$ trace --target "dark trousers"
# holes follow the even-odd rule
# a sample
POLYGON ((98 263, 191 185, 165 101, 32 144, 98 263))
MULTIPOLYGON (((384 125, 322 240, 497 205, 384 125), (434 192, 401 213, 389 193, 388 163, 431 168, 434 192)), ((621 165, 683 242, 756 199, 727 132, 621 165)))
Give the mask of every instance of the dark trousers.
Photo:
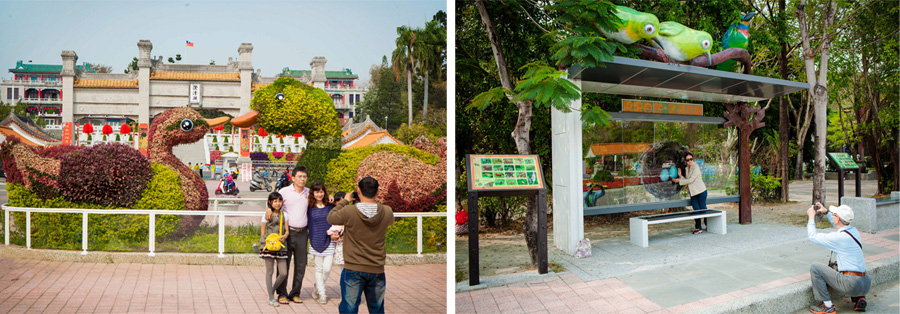
POLYGON ((344 269, 341 274, 340 283, 342 298, 338 309, 340 313, 358 313, 358 308, 361 302, 361 295, 365 294, 367 306, 370 313, 385 313, 384 306, 384 299, 386 288, 386 278, 385 273, 374 274, 344 269))
MULTIPOLYGON (((698 210, 707 209, 707 190, 701 193, 691 197, 691 203, 694 211, 698 210)), ((701 219, 695 219, 695 229, 701 229, 701 219)), ((703 218, 703 224, 707 224, 707 218, 703 218)))
POLYGON ((294 271, 290 293, 287 292, 287 280, 285 280, 275 289, 279 297, 286 297, 290 299, 300 294, 307 264, 308 244, 308 229, 304 228, 300 233, 291 229, 287 241, 288 256, 287 261, 289 269, 292 258, 294 262, 294 271))

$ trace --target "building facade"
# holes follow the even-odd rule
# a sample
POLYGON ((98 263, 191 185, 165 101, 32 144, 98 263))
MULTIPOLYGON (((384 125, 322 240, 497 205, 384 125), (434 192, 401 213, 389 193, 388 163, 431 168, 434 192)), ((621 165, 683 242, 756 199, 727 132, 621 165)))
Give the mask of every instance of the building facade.
MULTIPOLYGON (((10 105, 20 102, 26 105, 26 112, 43 118, 47 123, 46 129, 61 129, 62 89, 62 78, 60 74, 62 70, 62 65, 34 64, 19 60, 14 68, 9 69, 9 73, 13 73, 14 78, 0 81, 0 101, 10 105)), ((94 73, 93 69, 88 62, 74 67, 79 71, 86 73, 94 73)))
POLYGON ((356 115, 356 106, 364 99, 367 89, 359 84, 358 79, 358 75, 353 74, 350 69, 345 68, 340 71, 328 71, 324 70, 327 60, 323 57, 316 57, 310 62, 311 70, 292 70, 287 67, 283 68, 282 73, 278 74, 278 77, 292 77, 303 83, 310 83, 315 87, 323 89, 332 99, 342 126, 352 119, 356 115))

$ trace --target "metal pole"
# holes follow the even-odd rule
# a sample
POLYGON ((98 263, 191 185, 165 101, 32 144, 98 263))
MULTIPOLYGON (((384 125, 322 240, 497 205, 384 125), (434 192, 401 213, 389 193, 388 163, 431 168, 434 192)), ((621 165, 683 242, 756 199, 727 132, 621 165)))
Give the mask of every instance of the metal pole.
POLYGON ((83 251, 80 255, 87 255, 88 245, 88 214, 86 210, 83 214, 82 235, 82 247, 83 251))
POLYGON ((31 214, 30 210, 26 210, 26 247, 31 250, 31 214))
POLYGON ((856 189, 855 196, 857 197, 861 197, 861 181, 860 183, 861 176, 860 171, 861 173, 861 168, 857 168, 856 172, 855 170, 856 177, 855 175, 856 179, 855 185, 856 189))
POLYGON ((839 195, 838 197, 839 205, 841 205, 841 199, 844 195, 844 179, 843 177, 845 173, 845 170, 841 169, 840 169, 838 173, 838 191, 839 195))
POLYGON ((9 234, 10 224, 9 211, 5 209, 4 210, 4 223, 5 221, 4 231, 5 245, 9 246, 9 234))
POLYGON ((469 236, 469 282, 470 286, 474 286, 480 284, 479 272, 480 268, 479 263, 478 232, 479 217, 478 214, 478 199, 477 192, 469 191, 468 200, 468 214, 469 218, 468 222, 469 236))
POLYGON ((422 223, 423 219, 421 215, 417 215, 416 217, 417 221, 417 248, 418 256, 422 256, 423 248, 422 244, 423 240, 422 227, 422 223))
POLYGON ((547 207, 546 200, 547 198, 545 189, 541 189, 536 193, 537 203, 539 213, 538 220, 538 254, 538 268, 539 274, 544 274, 548 273, 548 267, 547 228, 548 230, 547 221, 547 207))
POLYGON ((220 258, 224 258, 225 257, 224 252, 224 235, 225 231, 224 216, 225 218, 224 213, 220 213, 219 216, 219 244, 219 253, 218 257, 220 258))
POLYGON ((155 256, 155 229, 156 223, 155 218, 156 214, 155 213, 151 213, 150 215, 149 213, 149 251, 148 256, 152 257, 155 256))

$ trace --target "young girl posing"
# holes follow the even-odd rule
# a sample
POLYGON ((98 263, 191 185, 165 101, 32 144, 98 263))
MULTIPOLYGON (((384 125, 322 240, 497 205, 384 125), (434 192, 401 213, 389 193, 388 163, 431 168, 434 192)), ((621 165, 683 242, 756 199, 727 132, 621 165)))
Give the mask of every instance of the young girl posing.
POLYGON ((281 249, 276 251, 270 251, 265 248, 266 237, 270 234, 275 233, 281 235, 280 240, 282 244, 286 243, 289 231, 288 225, 289 217, 282 212, 283 198, 278 192, 273 192, 268 197, 268 208, 265 216, 263 216, 261 227, 261 237, 262 249, 259 256, 264 259, 266 264, 266 282, 268 301, 271 306, 278 307, 279 305, 274 296, 274 288, 282 283, 285 279, 287 275, 287 262, 288 254, 287 247, 283 245, 281 249), (273 267, 277 260, 278 275, 274 284, 272 283, 273 267))
POLYGON ((314 256, 316 284, 312 292, 312 298, 322 304, 326 304, 327 300, 325 288, 325 282, 331 271, 335 249, 335 245, 327 231, 332 227, 327 221, 328 214, 334 206, 330 201, 323 183, 321 182, 315 182, 310 186, 309 201, 309 208, 307 212, 310 248, 309 253, 314 256))

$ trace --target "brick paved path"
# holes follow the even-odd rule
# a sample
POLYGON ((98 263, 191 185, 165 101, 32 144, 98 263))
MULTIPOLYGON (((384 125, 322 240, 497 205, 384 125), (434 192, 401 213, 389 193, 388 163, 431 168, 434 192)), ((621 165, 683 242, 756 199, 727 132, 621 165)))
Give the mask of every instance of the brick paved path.
MULTIPOLYGON (((691 302, 664 307, 654 302, 617 277, 586 281, 573 273, 548 277, 542 280, 518 283, 459 293, 456 293, 455 307, 457 313, 652 313, 683 313, 697 310, 743 297, 764 292, 798 282, 811 280, 809 273, 805 271, 795 275, 751 286, 746 288, 691 302)), ((863 245, 889 249, 885 252, 865 257, 867 263, 889 258, 895 258, 900 252, 900 245, 897 235, 900 229, 894 229, 876 234, 860 233, 863 245)), ((680 291, 669 291, 670 294, 676 294, 680 291)))
MULTIPOLYGON (((265 296, 264 267, 242 266, 73 263, 0 258, 0 313, 259 313, 266 312, 293 313, 336 313, 340 294, 337 272, 333 272, 327 283, 327 295, 331 300, 324 307, 311 299, 310 294, 315 279, 313 267, 307 268, 302 291, 303 304, 283 305, 276 309, 269 306, 265 296)), ((447 311, 445 265, 386 266, 387 282, 385 307, 387 313, 443 313, 447 311)), ((361 309, 366 313, 364 300, 361 309)))

